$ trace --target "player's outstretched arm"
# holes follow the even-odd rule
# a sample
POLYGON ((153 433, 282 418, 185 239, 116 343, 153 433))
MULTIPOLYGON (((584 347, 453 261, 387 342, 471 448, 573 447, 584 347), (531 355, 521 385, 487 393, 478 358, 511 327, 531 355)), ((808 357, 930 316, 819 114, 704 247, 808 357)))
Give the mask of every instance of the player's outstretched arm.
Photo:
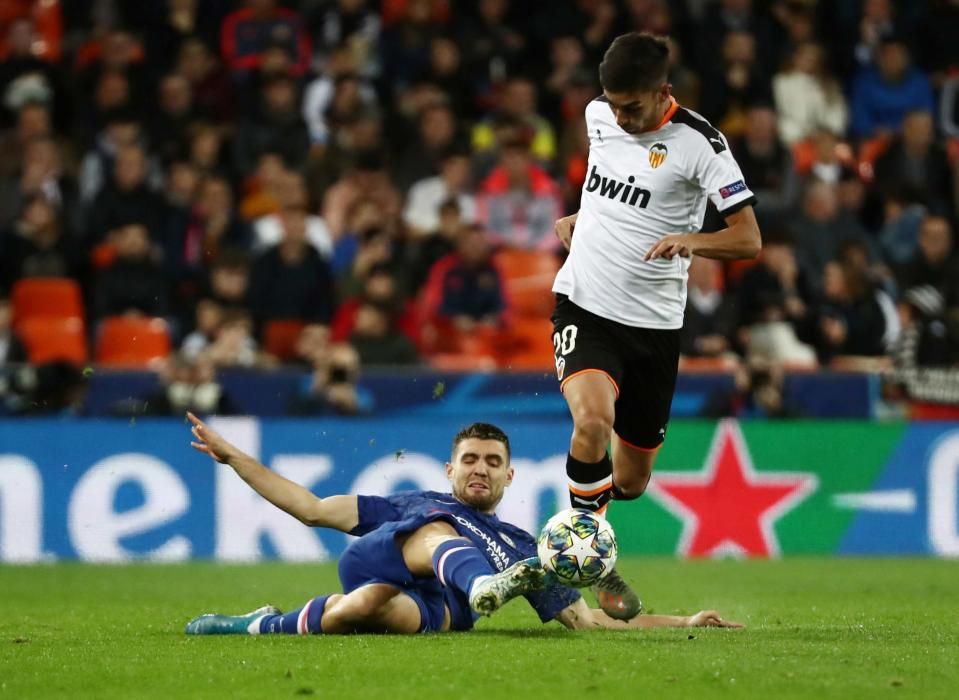
POLYGON ((590 608, 582 598, 559 613, 555 619, 569 629, 574 630, 608 629, 619 630, 676 627, 705 627, 744 628, 742 624, 725 620, 715 611, 703 611, 690 616, 652 615, 640 615, 628 621, 617 620, 605 614, 602 610, 590 608))
POLYGON ((307 489, 277 474, 237 448, 189 411, 187 417, 192 425, 192 433, 196 439, 190 445, 198 451, 208 455, 218 462, 229 465, 253 489, 272 504, 309 526, 326 527, 348 532, 358 525, 357 497, 342 495, 319 498, 307 489))
POLYGON ((659 258, 671 259, 676 256, 687 257, 694 255, 721 260, 751 258, 757 257, 761 249, 761 236, 753 208, 748 205, 726 217, 727 228, 710 234, 690 233, 668 235, 659 240, 649 251, 646 256, 647 261, 659 258))

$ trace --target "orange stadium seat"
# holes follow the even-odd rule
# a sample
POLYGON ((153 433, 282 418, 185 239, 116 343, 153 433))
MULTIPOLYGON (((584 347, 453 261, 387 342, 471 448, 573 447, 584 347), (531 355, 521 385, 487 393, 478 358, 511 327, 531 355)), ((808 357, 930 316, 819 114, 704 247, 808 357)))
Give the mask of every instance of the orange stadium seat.
POLYGON ((497 254, 494 262, 503 279, 507 301, 512 312, 520 316, 548 318, 553 310, 555 302, 552 287, 555 276, 560 266, 559 260, 549 252, 506 249, 497 254))
POLYGON ((29 360, 32 364, 40 364, 53 361, 64 360, 80 365, 86 364, 87 352, 83 320, 75 316, 64 318, 41 316, 25 318, 20 324, 18 332, 26 347, 29 360))
POLYGON ((96 362, 107 366, 135 368, 146 368, 155 362, 169 356, 171 344, 166 322, 162 318, 123 316, 105 318, 100 324, 97 334, 95 356, 96 362))
POLYGON ((553 329, 552 322, 547 318, 517 318, 509 329, 507 337, 498 347, 502 348, 498 364, 505 369, 539 371, 552 371, 555 367, 554 349, 551 340, 553 329))
POLYGON ((79 284, 71 278, 39 277, 18 280, 13 286, 11 297, 14 327, 19 329, 25 319, 37 317, 66 318, 78 318, 82 320, 84 316, 84 308, 79 284))
POLYGON ((263 332, 264 350, 282 361, 291 360, 295 355, 295 349, 297 341, 305 325, 303 321, 295 319, 288 320, 274 320, 266 323, 263 332))

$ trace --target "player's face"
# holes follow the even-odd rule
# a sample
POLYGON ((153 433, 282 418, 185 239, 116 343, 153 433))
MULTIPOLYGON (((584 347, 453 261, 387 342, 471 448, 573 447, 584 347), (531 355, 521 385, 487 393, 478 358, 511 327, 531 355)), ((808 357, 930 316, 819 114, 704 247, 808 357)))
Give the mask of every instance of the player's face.
POLYGON ((623 92, 612 92, 604 89, 604 95, 607 99, 618 125, 626 132, 635 134, 655 128, 661 120, 666 109, 666 105, 669 101, 670 87, 667 83, 653 90, 646 90, 623 92))
POLYGON ((451 461, 447 465, 447 476, 451 482, 453 495, 462 502, 484 512, 492 512, 502 499, 505 489, 512 482, 513 470, 509 465, 505 444, 496 440, 485 440, 477 438, 468 438, 459 443, 451 461))

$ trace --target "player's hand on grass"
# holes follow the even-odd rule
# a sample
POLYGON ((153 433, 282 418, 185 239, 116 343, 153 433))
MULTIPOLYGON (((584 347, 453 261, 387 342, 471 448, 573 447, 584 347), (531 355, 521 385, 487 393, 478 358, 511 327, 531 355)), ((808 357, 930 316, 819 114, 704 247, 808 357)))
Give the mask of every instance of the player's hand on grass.
POLYGON ((717 611, 711 610, 705 610, 697 613, 689 617, 687 623, 687 627, 716 627, 738 629, 744 628, 743 624, 737 622, 725 620, 721 617, 717 611))
POLYGON ((646 262, 660 258, 670 260, 677 256, 686 257, 690 257, 692 253, 692 246, 690 234, 671 234, 658 241, 647 253, 645 257, 646 262))
POLYGON ((238 453, 237 448, 192 413, 187 411, 187 417, 192 425, 192 433, 197 440, 191 442, 191 446, 198 451, 208 455, 220 463, 228 464, 231 458, 238 453))
POLYGON ((557 220, 554 225, 554 229, 555 233, 566 250, 570 250, 571 243, 577 215, 576 214, 564 217, 557 220))

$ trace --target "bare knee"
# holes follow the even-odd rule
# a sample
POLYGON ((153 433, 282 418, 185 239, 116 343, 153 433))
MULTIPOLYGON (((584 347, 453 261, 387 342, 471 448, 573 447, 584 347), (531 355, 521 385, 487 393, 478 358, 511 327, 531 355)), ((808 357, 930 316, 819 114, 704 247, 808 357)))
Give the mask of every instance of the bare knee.
POLYGON ((591 447, 605 449, 611 436, 613 425, 613 415, 604 410, 590 407, 585 407, 576 411, 573 416, 574 424, 573 441, 583 443, 591 447))
POLYGON ((621 482, 614 479, 614 498, 617 500, 622 500, 626 501, 633 500, 640 498, 645 492, 649 482, 649 476, 643 478, 629 478, 621 482))

